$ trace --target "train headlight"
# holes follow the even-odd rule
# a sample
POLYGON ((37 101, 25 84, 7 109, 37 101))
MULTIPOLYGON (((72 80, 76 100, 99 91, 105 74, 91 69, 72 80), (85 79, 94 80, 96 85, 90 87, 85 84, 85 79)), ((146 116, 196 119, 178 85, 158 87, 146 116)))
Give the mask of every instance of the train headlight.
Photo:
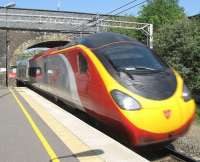
POLYGON ((117 104, 118 104, 120 108, 127 110, 139 110, 141 107, 139 103, 133 98, 117 90, 113 90, 111 93, 113 98, 117 104))
POLYGON ((186 85, 184 83, 182 96, 184 100, 184 101, 188 101, 192 98, 191 95, 190 91, 186 85))

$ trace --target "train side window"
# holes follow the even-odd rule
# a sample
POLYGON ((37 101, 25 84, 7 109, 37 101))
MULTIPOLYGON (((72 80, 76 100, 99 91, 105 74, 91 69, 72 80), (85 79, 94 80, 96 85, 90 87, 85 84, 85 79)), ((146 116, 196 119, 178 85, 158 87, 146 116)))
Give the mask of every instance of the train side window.
POLYGON ((28 72, 29 74, 29 76, 33 77, 33 69, 34 68, 30 67, 28 72))
POLYGON ((39 67, 32 67, 30 68, 29 69, 29 76, 34 77, 39 76, 37 75, 41 75, 41 68, 39 67))
POLYGON ((82 73, 86 73, 88 69, 88 64, 86 59, 80 52, 79 56, 79 60, 78 58, 79 62, 79 72, 82 73))
POLYGON ((44 66, 44 72, 47 73, 47 63, 45 61, 44 66))

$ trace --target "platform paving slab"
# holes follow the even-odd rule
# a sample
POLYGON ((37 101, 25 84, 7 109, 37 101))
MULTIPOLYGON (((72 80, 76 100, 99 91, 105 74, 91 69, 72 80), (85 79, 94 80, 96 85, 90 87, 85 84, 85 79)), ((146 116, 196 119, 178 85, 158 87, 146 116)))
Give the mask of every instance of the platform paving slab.
MULTIPOLYGON (((31 126, 28 122, 16 101, 9 90, 6 88, 0 88, 0 147, 0 161, 5 162, 49 162, 54 160, 50 158, 43 146, 34 132, 31 126)), ((57 157, 68 157, 66 158, 60 158, 59 161, 64 162, 78 162, 77 158, 73 156, 73 154, 70 150, 55 134, 43 121, 33 110, 25 100, 21 96, 17 95, 21 102, 27 110, 36 124, 47 140, 56 153, 57 157)))

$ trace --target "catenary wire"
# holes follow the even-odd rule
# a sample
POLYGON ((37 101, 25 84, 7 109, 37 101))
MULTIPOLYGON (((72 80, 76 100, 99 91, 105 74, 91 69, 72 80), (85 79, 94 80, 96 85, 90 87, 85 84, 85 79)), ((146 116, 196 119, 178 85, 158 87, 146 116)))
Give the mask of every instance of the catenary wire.
MULTIPOLYGON (((147 2, 149 0, 144 0, 146 1, 143 1, 132 6, 117 13, 113 15, 110 16, 118 16, 118 15, 127 11, 134 8, 147 2)), ((116 11, 129 5, 133 3, 134 2, 138 1, 137 0, 133 0, 135 1, 132 1, 118 8, 111 11, 110 12, 110 13, 116 11)), ((82 27, 82 29, 83 30, 87 29, 87 28, 91 26, 86 26, 87 24, 90 24, 88 23, 85 24, 83 24, 77 28, 79 29, 80 27, 81 29, 81 26, 86 25, 85 26, 86 27, 82 27)), ((97 25, 99 23, 98 20, 99 19, 95 20, 96 22, 97 23, 93 24, 93 26, 97 25)), ((106 18, 100 20, 102 21, 106 20, 110 17, 106 17, 106 18)))
MULTIPOLYGON (((138 0, 135 0, 131 1, 113 10, 105 14, 106 15, 112 14, 112 13, 117 11, 127 6, 128 6, 137 1, 138 0)), ((75 28, 74 30, 79 29, 84 25, 85 25, 84 29, 83 27, 82 30, 84 30, 86 28, 86 25, 90 23, 89 21, 88 23, 86 23, 84 24, 84 23, 80 25, 80 26, 75 28)), ((94 17, 90 19, 94 19, 97 17, 94 17)), ((96 21, 96 20, 95 19, 95 21, 96 21)), ((95 25, 96 25, 96 24, 95 23, 95 25)))
POLYGON ((127 3, 122 6, 115 9, 105 14, 107 15, 112 14, 112 13, 125 7, 128 6, 133 3, 137 1, 138 0, 135 0, 131 1, 127 3))

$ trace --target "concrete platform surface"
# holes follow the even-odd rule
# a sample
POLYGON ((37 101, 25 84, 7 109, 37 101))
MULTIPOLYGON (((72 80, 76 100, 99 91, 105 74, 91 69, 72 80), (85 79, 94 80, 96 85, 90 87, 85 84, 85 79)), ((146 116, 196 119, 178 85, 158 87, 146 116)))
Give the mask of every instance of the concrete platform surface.
MULTIPOLYGON (((70 156, 68 152, 68 154, 63 156, 58 156, 58 159, 62 160, 71 157, 76 157, 78 161, 89 162, 145 162, 149 161, 145 159, 131 150, 127 148, 108 136, 92 127, 86 123, 64 110, 59 107, 33 91, 27 88, 22 88, 15 88, 16 93, 20 94, 28 104, 31 109, 33 109, 29 111, 36 113, 43 121, 55 134, 62 142, 72 153, 70 156)), ((11 119, 15 120, 15 117, 8 117, 11 119)), ((31 136, 30 132, 27 136, 31 136)), ((44 135, 48 137, 48 133, 44 135)), ((23 116, 18 117, 23 119, 23 116)), ((58 146, 53 145, 53 148, 58 146)))
POLYGON ((6 88, 0 88, 0 161, 3 162, 77 162, 79 161, 72 152, 56 135, 39 116, 35 112, 23 98, 16 94, 15 93, 13 97, 12 91, 10 91, 6 88), (59 158, 61 157, 68 157, 66 158, 59 158), (14 98, 17 97, 18 101, 14 98))

